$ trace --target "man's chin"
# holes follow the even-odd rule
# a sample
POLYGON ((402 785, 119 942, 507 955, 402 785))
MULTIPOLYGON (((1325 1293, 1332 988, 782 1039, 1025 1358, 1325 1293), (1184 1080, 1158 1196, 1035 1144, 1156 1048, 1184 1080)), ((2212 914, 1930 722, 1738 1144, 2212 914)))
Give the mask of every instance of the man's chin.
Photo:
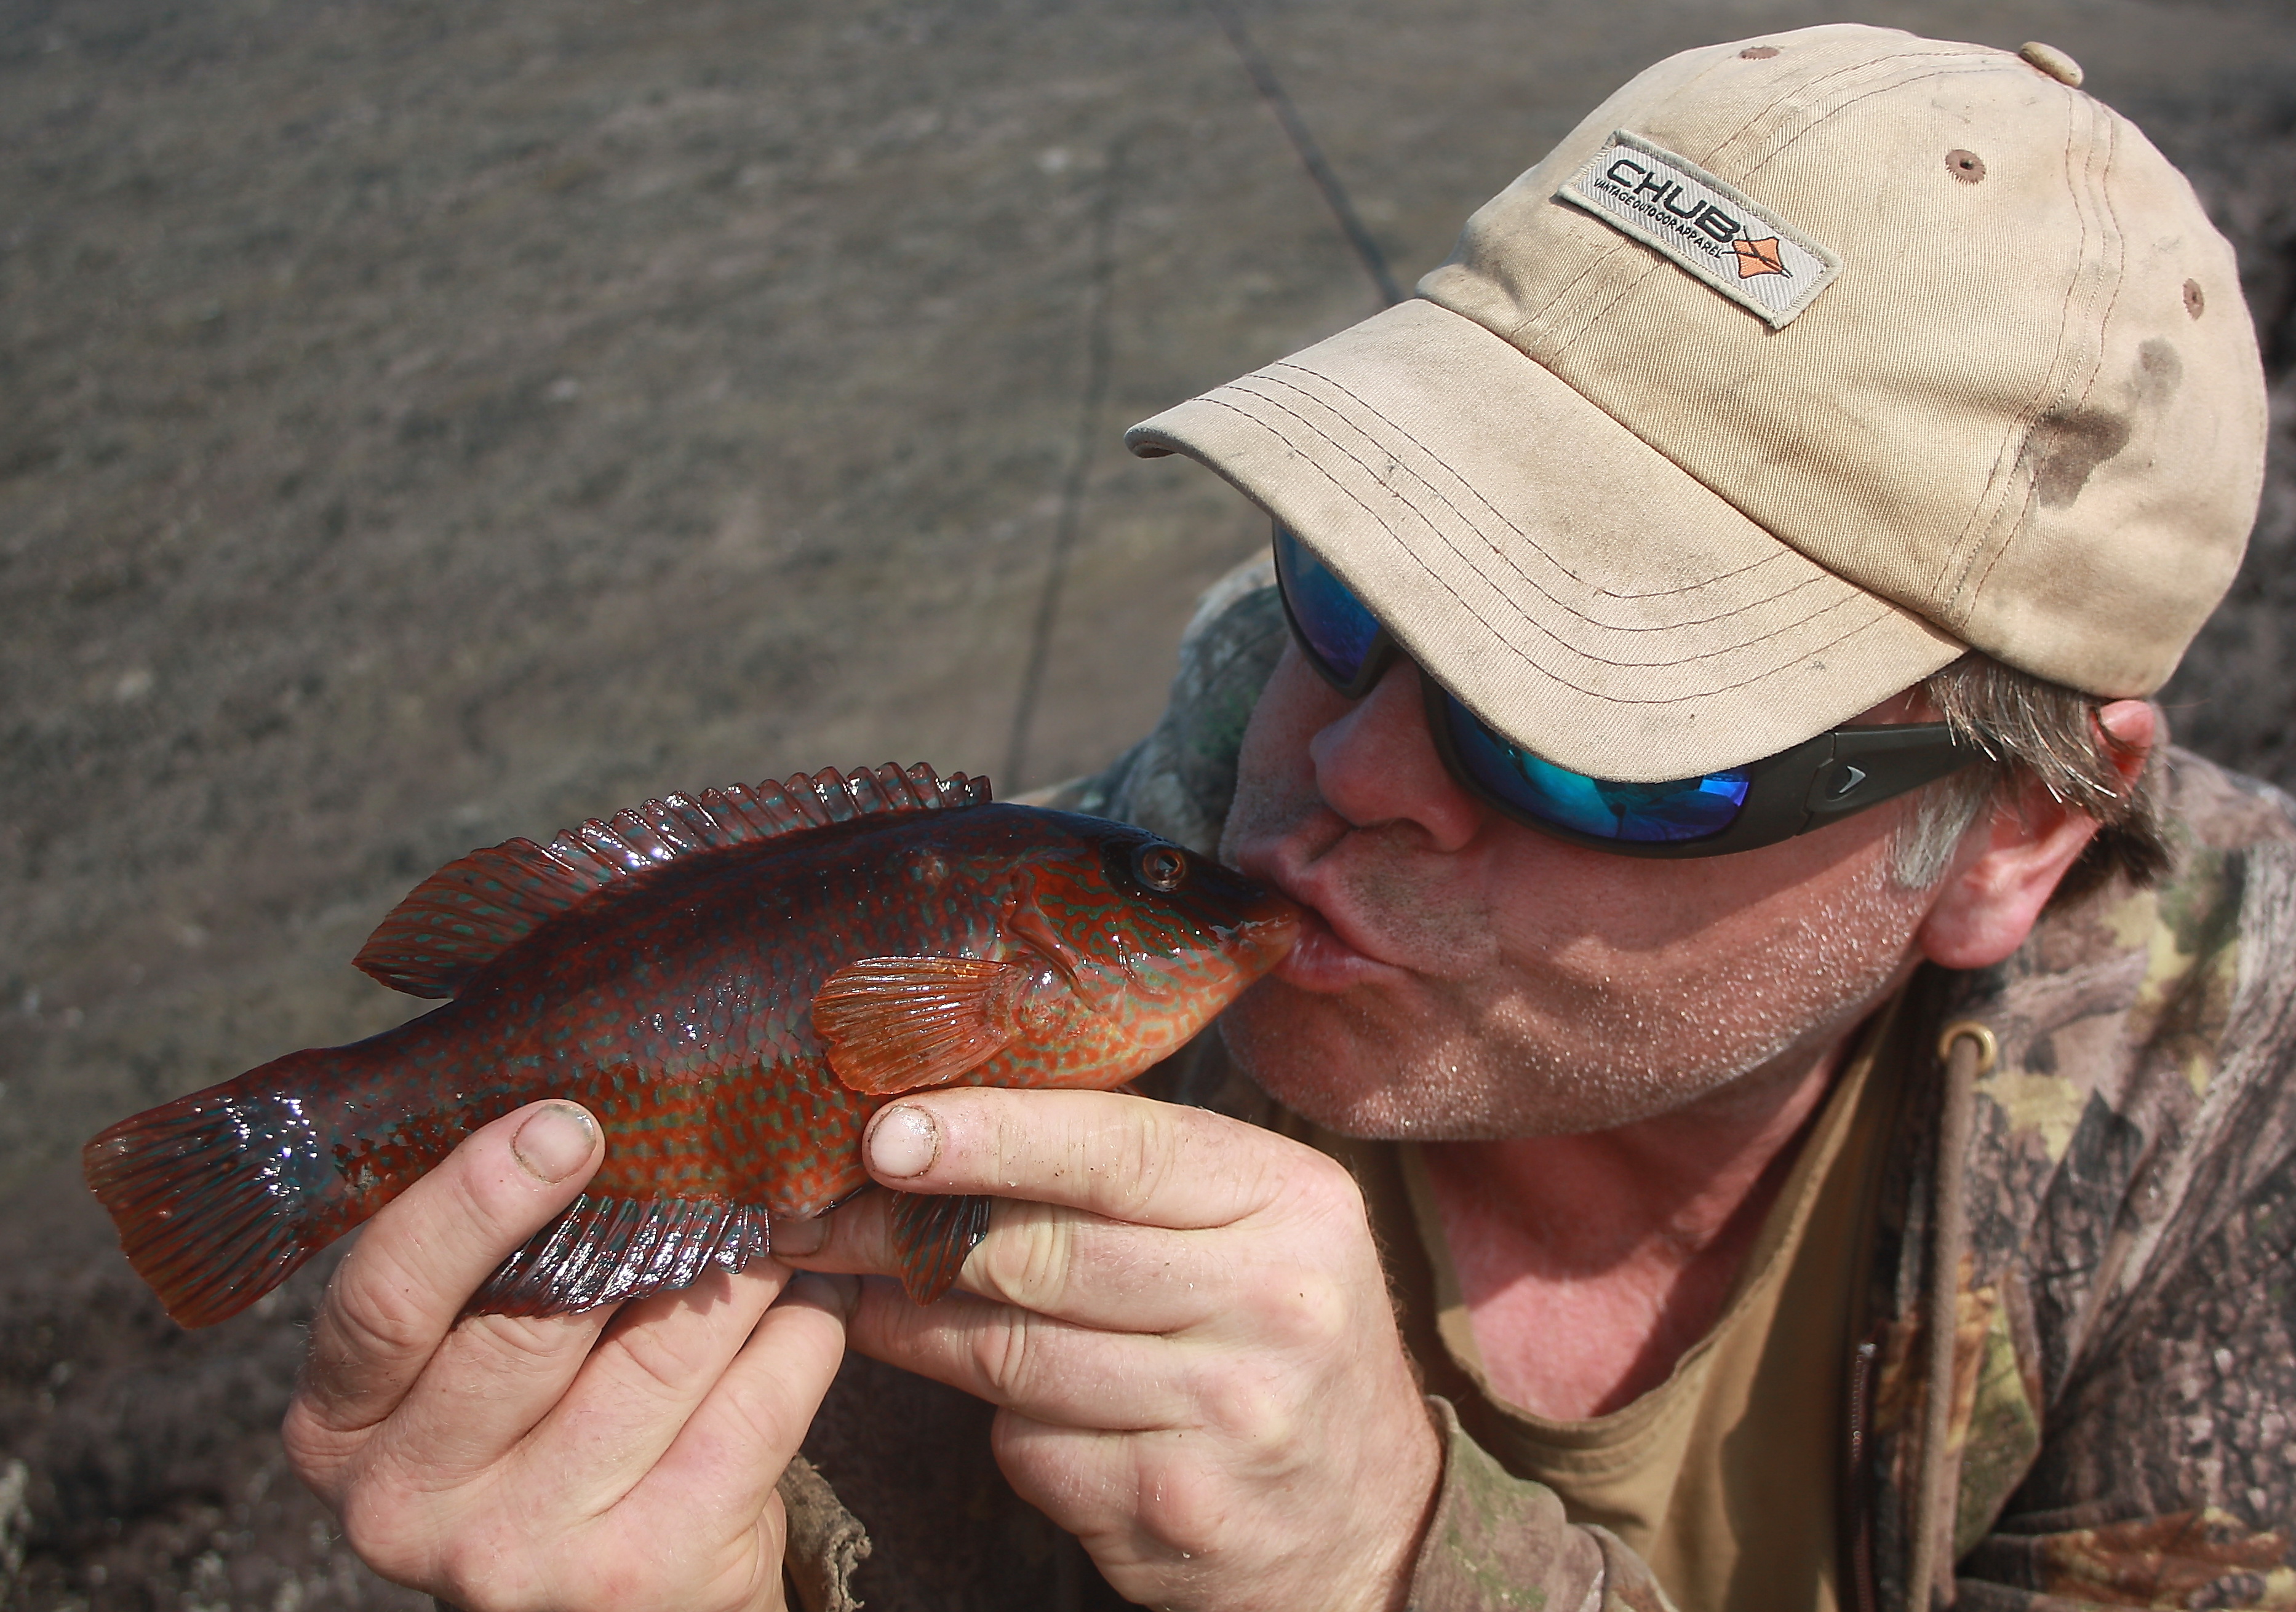
POLYGON ((1530 1047, 1499 1055, 1488 1038, 1431 1035, 1426 1019, 1401 1025, 1369 1010, 1358 994, 1331 995, 1288 987, 1280 978, 1264 979, 1222 1016, 1219 1027, 1231 1060, 1267 1095, 1324 1130, 1365 1140, 1481 1141, 1592 1133, 1629 1125, 1694 1104, 1731 1082, 1732 1070, 1667 1077, 1650 1068, 1541 1056, 1530 1047))
POLYGON ((1264 980, 1223 1015, 1219 1027, 1231 1060, 1267 1095, 1324 1130, 1365 1140, 1481 1140, 1504 1132, 1494 1131, 1488 1092, 1438 1045, 1427 1044, 1424 1031, 1414 1036, 1388 1026, 1354 1000, 1288 986, 1280 979, 1264 980))
POLYGON ((1357 1044, 1372 1030, 1359 1007, 1273 976, 1261 980, 1221 1015, 1218 1027, 1231 1062, 1267 1094, 1293 1112, 1324 1128, 1352 1135, 1376 1134, 1360 1128, 1391 1109, 1391 1070, 1385 1080, 1368 1078, 1357 1044))

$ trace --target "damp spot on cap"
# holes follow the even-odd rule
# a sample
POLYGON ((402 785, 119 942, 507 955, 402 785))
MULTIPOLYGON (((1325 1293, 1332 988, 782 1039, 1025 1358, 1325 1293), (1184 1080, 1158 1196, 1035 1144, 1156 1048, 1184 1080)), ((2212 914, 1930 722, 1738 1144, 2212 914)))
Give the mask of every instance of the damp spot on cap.
POLYGON ((1956 178, 1965 184, 1976 184, 1985 176, 1986 168, 1982 160, 1970 151, 1957 148, 1946 153, 1946 165, 1956 178))
POLYGON ((2143 342, 2125 388, 2126 405, 2117 408, 2105 402, 2093 402, 2071 412, 2045 415, 2036 425, 2027 445, 2038 499, 2044 507, 2059 508, 2075 503, 2095 468, 2120 454, 2128 445, 2140 421, 2164 413, 2180 387, 2184 363, 2173 345, 2158 336, 2143 342))
POLYGON ((2106 410, 2085 410, 2068 414, 2046 416, 2038 421, 2027 446, 2033 461, 2035 491, 2043 507, 2062 508, 2076 501, 2095 467, 2120 454, 2131 437, 2131 423, 2126 416, 2106 410))
POLYGON ((2196 280, 2188 278, 2183 284, 2182 290, 2183 301, 2189 316, 2196 320, 2202 315, 2205 306, 2205 298, 2202 288, 2196 280))
POLYGON ((2141 344, 2131 384, 2136 403, 2140 409, 2164 409, 2180 386, 2183 366, 2181 357, 2171 343, 2156 336, 2141 344))
POLYGON ((2084 79, 2084 71, 2074 59, 2060 49, 2042 42, 2031 41, 2024 44, 2017 53, 2020 57, 2042 73, 2071 87, 2079 88, 2084 79))
POLYGON ((1781 53, 1778 47, 1765 45, 1750 46, 1741 51, 1739 54, 1742 59, 1753 60, 1763 60, 1772 58, 1781 53))

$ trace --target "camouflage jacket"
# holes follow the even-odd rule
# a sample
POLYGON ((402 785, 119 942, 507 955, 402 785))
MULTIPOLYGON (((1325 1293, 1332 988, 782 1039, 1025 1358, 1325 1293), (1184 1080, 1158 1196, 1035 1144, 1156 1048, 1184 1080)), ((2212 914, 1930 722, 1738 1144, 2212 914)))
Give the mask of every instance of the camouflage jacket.
MULTIPOLYGON (((2296 1608, 2296 804, 2276 790, 2174 751, 2166 764, 2177 860, 2155 890, 2108 890, 2046 917, 2024 948, 1996 970, 1917 976, 1906 1018, 1920 1047, 1964 1021, 1989 1029, 1997 1050, 1949 1117, 1942 1077, 1910 1081, 1882 1191, 1870 1315, 1843 1418, 1846 1608, 1905 1608, 1919 1557, 1937 1562, 1931 1600, 1972 1608, 2296 1608), (1961 1180, 1956 1282, 1934 1286, 1939 1174, 1961 1180), (1934 1338, 1950 1292, 1951 1380, 1931 1380, 1934 1338), (1955 1125, 1968 1139, 1957 1170, 1939 1170, 1939 1134, 1955 1125), (1933 1394, 1948 1395, 1940 1427, 1927 1417, 1933 1394)), ((791 1491, 794 1518, 842 1542, 841 1568, 800 1547, 791 1561, 809 1608, 846 1607, 857 1589, 873 1608, 1119 1605, 1071 1542, 1010 1494, 986 1453, 986 1409, 865 1362, 853 1362, 814 1430, 808 1496, 791 1491)), ((1603 1530, 1571 1526, 1554 1493, 1505 1472, 1438 1403, 1450 1436, 1444 1484, 1411 1588, 1414 1609, 1660 1608, 1669 1603, 1641 1562, 1603 1530)), ((1057 805, 1131 819, 1201 849, 1213 847, 1233 790, 1236 743, 1284 637, 1280 608, 1263 574, 1245 571, 1215 588, 1187 632, 1170 708, 1153 733, 1103 774, 1057 791, 1057 805)))

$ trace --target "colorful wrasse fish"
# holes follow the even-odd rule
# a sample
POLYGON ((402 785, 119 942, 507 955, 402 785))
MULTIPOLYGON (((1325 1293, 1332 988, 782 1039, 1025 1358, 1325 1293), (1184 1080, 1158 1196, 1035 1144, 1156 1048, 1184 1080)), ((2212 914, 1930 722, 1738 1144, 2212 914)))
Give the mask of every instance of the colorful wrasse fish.
MULTIPOLYGON (((1174 1051, 1292 947, 1298 910, 1237 874, 1126 824, 989 801, 987 781, 888 767, 666 798, 537 844, 518 839, 453 862, 414 889, 368 938, 356 964, 393 988, 451 1003, 348 1047, 299 1051, 111 1127, 85 1148, 86 1177, 117 1223, 127 1257, 181 1324, 204 1326, 237 1313, 396 1195, 481 1125, 540 1097, 571 1098, 600 1117, 605 1159, 576 1203, 496 1271, 470 1307, 519 1315, 562 1313, 675 1288, 768 1251, 772 1221, 816 1215, 869 1184, 858 1145, 866 1119, 896 1093, 943 1084, 1111 1088, 1174 1051)), ((985 1227, 988 1199, 893 1194, 909 1295, 924 1303, 945 1290, 985 1227)))

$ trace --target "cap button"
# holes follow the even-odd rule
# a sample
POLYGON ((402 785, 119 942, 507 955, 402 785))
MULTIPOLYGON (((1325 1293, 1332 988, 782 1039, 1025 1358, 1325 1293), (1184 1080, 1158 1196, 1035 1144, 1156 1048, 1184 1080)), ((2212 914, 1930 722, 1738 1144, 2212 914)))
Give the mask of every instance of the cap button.
POLYGON ((2084 73, 2079 64, 2063 51, 2044 42, 2026 42, 2017 53, 2021 58, 2044 74, 2071 87, 2079 87, 2084 80, 2084 73))

